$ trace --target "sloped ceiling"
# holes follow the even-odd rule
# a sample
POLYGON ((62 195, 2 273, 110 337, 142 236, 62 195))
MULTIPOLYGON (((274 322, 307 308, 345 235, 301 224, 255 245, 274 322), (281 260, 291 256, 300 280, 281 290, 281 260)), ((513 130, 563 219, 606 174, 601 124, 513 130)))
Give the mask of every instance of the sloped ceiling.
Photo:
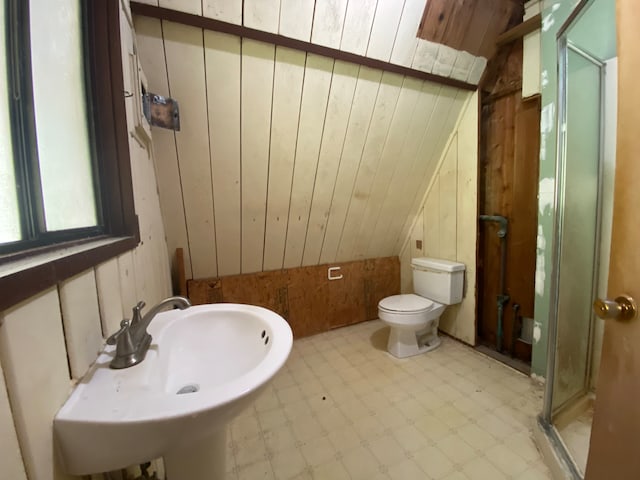
POLYGON ((524 2, 520 0, 429 0, 426 5, 418 33, 420 38, 489 59, 494 55, 497 37, 509 28, 521 22, 524 14, 524 2))
POLYGON ((151 91, 179 100, 182 131, 152 130, 160 195, 170 255, 177 246, 185 248, 188 277, 203 278, 398 254, 406 223, 416 212, 469 92, 220 33, 139 16, 135 22, 139 58, 151 91))

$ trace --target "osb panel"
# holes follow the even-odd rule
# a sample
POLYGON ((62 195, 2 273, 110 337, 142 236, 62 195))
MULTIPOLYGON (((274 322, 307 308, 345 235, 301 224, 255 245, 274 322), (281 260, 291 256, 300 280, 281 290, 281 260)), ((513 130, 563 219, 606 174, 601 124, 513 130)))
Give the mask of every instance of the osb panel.
POLYGON ((222 302, 251 304, 265 307, 282 315, 291 325, 295 337, 302 337, 326 331, 338 327, 378 318, 377 304, 384 297, 400 293, 400 263, 398 257, 388 257, 360 261, 296 268, 267 272, 188 281, 189 296, 193 304, 218 303, 222 302), (328 267, 341 267, 332 276, 342 275, 342 279, 328 280, 328 267))

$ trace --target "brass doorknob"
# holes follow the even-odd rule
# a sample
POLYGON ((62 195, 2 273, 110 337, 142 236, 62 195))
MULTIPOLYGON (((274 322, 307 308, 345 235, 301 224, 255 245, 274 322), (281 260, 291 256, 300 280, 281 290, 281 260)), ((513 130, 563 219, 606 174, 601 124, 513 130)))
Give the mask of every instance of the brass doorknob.
POLYGON ((598 299, 594 302, 593 307, 595 312, 600 318, 604 319, 631 320, 637 316, 637 306, 635 300, 631 297, 626 295, 622 295, 613 300, 604 299, 606 300, 598 299))

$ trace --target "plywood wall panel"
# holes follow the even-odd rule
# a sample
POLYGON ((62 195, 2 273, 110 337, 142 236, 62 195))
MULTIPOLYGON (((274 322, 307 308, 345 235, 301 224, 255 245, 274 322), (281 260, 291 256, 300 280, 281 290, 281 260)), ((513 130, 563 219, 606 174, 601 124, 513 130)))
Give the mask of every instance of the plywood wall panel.
MULTIPOLYGON (((187 276, 192 277, 192 272, 182 192, 176 146, 175 135, 173 131, 154 127, 152 131, 157 183, 160 199, 163 223, 166 230, 167 254, 169 259, 173 258, 172 252, 179 247, 184 249, 187 276)), ((162 25, 160 20, 143 17, 135 17, 135 24, 139 56, 142 68, 148 80, 148 87, 150 91, 162 95, 172 96, 168 82, 162 25)))
POLYGON ((372 193, 368 201, 360 222, 360 230, 355 243, 354 258, 370 257, 369 250, 377 222, 389 222, 395 213, 391 213, 390 217, 380 218, 381 209, 387 196, 390 183, 398 170, 405 167, 401 154, 408 137, 407 135, 414 120, 414 116, 421 90, 422 82, 418 80, 405 77, 382 154, 380 165, 377 169, 371 189, 372 193))
POLYGON ((418 155, 419 149, 428 130, 435 104, 440 92, 440 87, 429 82, 424 82, 416 106, 413 118, 407 132, 407 136, 398 160, 401 164, 396 168, 393 178, 389 182, 387 193, 380 211, 379 219, 374 229, 368 251, 368 256, 375 257, 388 256, 389 252, 393 252, 395 237, 391 240, 390 232, 395 231, 404 219, 399 218, 398 212, 402 210, 407 191, 407 175, 411 175, 415 170, 417 164, 427 161, 418 155))
POLYGON ((270 145, 270 156, 268 182, 268 190, 263 270, 271 270, 283 268, 291 190, 298 132, 302 88, 305 71, 306 54, 279 46, 276 51, 276 60, 274 76, 272 119, 270 145))
MULTIPOLYGON (((176 135, 179 160, 173 168, 157 168, 173 178, 166 180, 167 186, 177 178, 184 201, 193 271, 188 276, 206 279, 205 268, 223 276, 377 256, 398 254, 426 189, 467 94, 458 95, 457 90, 314 55, 200 30, 200 40, 193 32, 178 41, 175 34, 163 46, 167 52, 169 80, 165 86, 180 103, 185 122, 193 120, 191 100, 203 85, 199 107, 202 124, 176 135), (189 176, 202 161, 198 180, 203 185, 208 176, 209 200, 201 199, 199 216, 206 210, 212 221, 209 230, 189 217, 189 206, 198 190, 189 176), (190 94, 175 93, 178 57, 193 64, 183 68, 197 85, 190 94), (202 136, 186 148, 180 136, 197 133, 202 136), (204 244, 215 250, 203 260, 216 264, 200 265, 204 244), (200 141, 204 146, 200 152, 195 150, 200 141)), ((316 5, 316 20, 321 8, 340 11, 340 3, 323 2, 316 5)), ((167 231, 169 247, 180 244, 181 232, 167 231)), ((153 64, 165 56, 156 54, 149 63, 160 77, 163 69, 153 64)), ((186 223, 184 216, 171 227, 179 230, 186 223)), ((142 43, 157 42, 146 31, 142 43)), ((162 205, 169 203, 161 188, 162 205)), ((173 204, 178 203, 174 189, 173 204)))
POLYGON ((247 39, 243 39, 242 45, 241 132, 242 164, 241 168, 242 202, 242 262, 241 269, 242 273, 262 271, 264 238, 269 151, 275 46, 247 39))
POLYGON ((353 191, 354 184, 372 116, 382 77, 382 72, 364 67, 360 67, 343 149, 342 155, 335 186, 320 259, 320 263, 327 263, 336 261, 340 240, 353 191))
POLYGON ((65 333, 66 346, 72 378, 77 380, 81 378, 96 358, 102 344, 102 335, 96 283, 94 271, 88 270, 60 283, 59 287, 60 307, 65 333))
POLYGON ((0 328, 0 358, 4 372, 15 425, 28 477, 34 479, 72 479, 60 471, 54 455, 52 421, 55 414, 62 405, 70 392, 71 386, 57 288, 52 288, 32 299, 4 312, 4 320, 0 328))
POLYGON ((439 257, 444 259, 456 261, 457 246, 456 242, 457 236, 457 182, 458 164, 457 137, 454 136, 443 162, 439 170, 439 220, 440 252, 439 257))
POLYGON ((314 0, 281 0, 279 27, 279 33, 284 36, 304 41, 309 42, 311 37, 311 32, 315 2, 314 0))
MULTIPOLYGON (((5 378, 1 363, 0 364, 0 431, 3 433, 0 436, 0 448, 2 463, 2 472, 0 472, 0 477, 4 480, 27 480, 20 448, 15 427, 6 387, 5 378)), ((3 318, 0 315, 0 326, 3 322, 3 318)))
POLYGON ((397 250, 406 237, 424 199, 424 192, 433 176, 444 148, 452 133, 463 106, 468 97, 467 93, 458 92, 454 89, 443 87, 434 109, 433 116, 435 123, 427 132, 419 152, 419 158, 426 158, 430 160, 420 164, 414 173, 410 178, 407 193, 408 209, 401 210, 399 216, 406 220, 403 228, 395 231, 400 233, 395 242, 397 250))
POLYGON ((403 80, 401 76, 384 72, 382 79, 366 140, 362 153, 361 159, 340 242, 337 260, 344 261, 354 258, 353 256, 362 216, 365 211, 367 202, 372 194, 372 186, 387 138, 392 119, 395 111, 403 80))
POLYGON ((158 5, 161 7, 180 11, 197 15, 202 15, 202 0, 158 0, 158 5))
POLYGON ((356 2, 352 1, 348 3, 345 18, 343 31, 340 46, 340 50, 349 52, 365 56, 371 35, 371 30, 376 12, 376 6, 379 0, 362 0, 356 2))
POLYGON ((119 276, 121 302, 123 310, 122 312, 123 318, 131 318, 131 309, 136 305, 138 301, 143 299, 138 294, 137 289, 136 274, 134 265, 132 252, 128 252, 117 257, 119 276))
POLYGON ((333 73, 322 140, 313 192, 313 196, 307 229, 303 260, 302 265, 315 265, 320 263, 320 255, 324 239, 331 206, 331 202, 335 188, 353 102, 359 67, 348 63, 336 61, 333 73))
POLYGON ((272 33, 278 33, 280 14, 280 0, 243 0, 244 12, 243 17, 245 26, 259 30, 266 31, 272 33))
POLYGON ((329 94, 333 70, 334 60, 316 55, 308 54, 302 96, 295 161, 291 191, 290 205, 285 252, 284 266, 288 268, 301 265, 304 252, 305 241, 322 137, 324 128, 329 94))
POLYGON ((119 328, 120 321, 123 319, 123 308, 120 290, 120 279, 118 262, 115 258, 97 266, 95 269, 96 285, 98 294, 98 302, 102 327, 103 336, 106 337, 116 332, 119 328))
POLYGON ((384 61, 390 60, 405 1, 391 0, 378 0, 375 16, 367 49, 367 57, 373 58, 384 61))
POLYGON ((240 271, 241 216, 240 153, 240 102, 241 68, 240 59, 241 41, 238 37, 219 33, 206 31, 204 35, 207 101, 208 105, 208 134, 210 143, 214 209, 216 225, 217 266, 219 275, 230 275, 240 271))
POLYGON ((315 7, 311 39, 312 43, 338 49, 340 45, 343 32, 343 28, 348 0, 316 0, 315 7))
POLYGON ((203 16, 239 25, 242 25, 242 0, 202 0, 202 4, 203 16))
POLYGON ((417 34, 421 18, 425 8, 426 0, 405 0, 404 6, 400 20, 391 56, 390 62, 408 67, 411 65, 417 46, 417 34))
POLYGON ((203 45, 203 31, 199 29, 169 22, 163 22, 168 75, 171 94, 180 101, 181 130, 175 134, 177 147, 181 181, 189 188, 183 188, 183 195, 187 227, 189 231, 189 244, 192 263, 193 275, 197 277, 216 276, 217 270, 211 168, 210 158, 203 45))

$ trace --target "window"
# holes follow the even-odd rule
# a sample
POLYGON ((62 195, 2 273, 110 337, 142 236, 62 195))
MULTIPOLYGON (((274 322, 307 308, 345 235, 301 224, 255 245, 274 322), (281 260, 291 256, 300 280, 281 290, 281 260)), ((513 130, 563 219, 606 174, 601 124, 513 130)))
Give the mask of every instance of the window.
POLYGON ((140 240, 134 207, 126 116, 120 38, 120 0, 0 0, 0 47, 5 54, 0 62, 0 291, 0 310, 45 288, 136 246, 140 240), (34 267, 16 269, 14 260, 87 242, 89 246, 79 254, 57 255, 55 259, 34 267))
POLYGON ((37 0, 21 1, 9 0, 6 4, 8 15, 4 22, 9 49, 2 77, 4 97, 3 101, 2 142, 6 147, 2 152, 3 190, 1 203, 4 207, 0 224, 0 237, 4 250, 14 250, 103 233, 91 147, 92 139, 90 135, 84 55, 85 49, 81 5, 77 0, 37 0))

